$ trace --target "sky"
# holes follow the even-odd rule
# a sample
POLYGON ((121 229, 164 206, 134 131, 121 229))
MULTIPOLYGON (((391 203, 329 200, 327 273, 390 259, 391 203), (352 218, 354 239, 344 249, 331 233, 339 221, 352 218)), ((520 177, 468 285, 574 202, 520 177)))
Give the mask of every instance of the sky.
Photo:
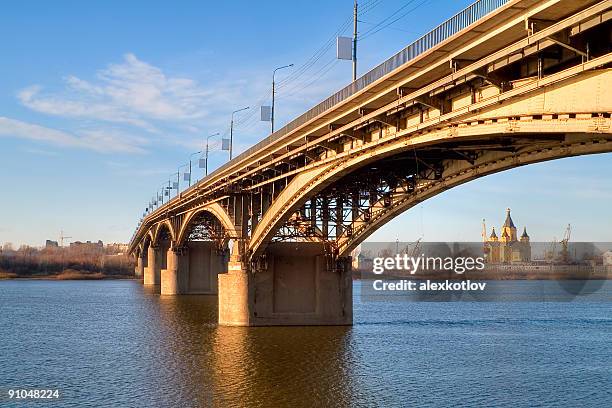
MULTIPOLYGON (((179 166, 187 163, 191 154, 203 149, 203 138, 216 132, 227 133, 231 111, 247 106, 254 107, 237 115, 234 136, 236 154, 269 135, 269 123, 259 121, 257 106, 270 102, 272 69, 293 63, 294 67, 277 71, 276 129, 350 82, 351 62, 335 60, 335 38, 338 34, 351 35, 353 1, 180 1, 120 1, 88 2, 58 0, 51 2, 25 0, 5 2, 0 17, 0 162, 0 242, 41 246, 46 239, 57 240, 61 231, 73 241, 127 242, 151 197, 179 166)), ((508 206, 518 227, 526 225, 533 240, 547 241, 561 236, 568 222, 573 226, 572 239, 579 241, 611 241, 612 154, 558 160, 529 166, 482 178, 441 194, 406 212, 375 233, 370 240, 413 241, 480 240, 481 220, 498 227, 502 224, 508 206)), ((361 2, 358 70, 361 75, 472 2, 465 0, 365 0, 361 2)), ((227 152, 220 151, 219 137, 211 138, 210 171, 227 161, 227 152)), ((194 169, 194 178, 203 175, 201 169, 194 169)))

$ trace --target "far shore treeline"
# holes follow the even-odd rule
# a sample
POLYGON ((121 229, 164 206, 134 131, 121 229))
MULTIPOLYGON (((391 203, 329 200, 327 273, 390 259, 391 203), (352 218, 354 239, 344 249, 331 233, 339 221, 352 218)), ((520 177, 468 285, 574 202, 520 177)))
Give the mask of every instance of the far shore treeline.
POLYGON ((23 245, 17 249, 13 248, 11 244, 6 244, 0 248, 0 279, 23 278, 69 279, 93 279, 134 278, 134 263, 131 257, 113 248, 91 245, 64 247, 53 247, 39 248, 23 245))

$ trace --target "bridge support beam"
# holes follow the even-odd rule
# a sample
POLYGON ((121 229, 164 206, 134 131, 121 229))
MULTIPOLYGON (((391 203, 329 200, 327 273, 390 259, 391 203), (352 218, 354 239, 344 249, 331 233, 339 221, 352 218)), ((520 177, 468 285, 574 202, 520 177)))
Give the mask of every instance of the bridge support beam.
POLYGON ((322 244, 309 242, 271 243, 266 252, 265 260, 257 271, 250 272, 234 253, 228 265, 228 273, 219 275, 219 324, 227 326, 321 325, 352 325, 352 283, 349 257, 329 264, 322 244))
POLYGON ((144 270, 144 279, 143 284, 148 285, 159 285, 160 281, 161 251, 159 247, 149 246, 147 253, 147 266, 144 270))

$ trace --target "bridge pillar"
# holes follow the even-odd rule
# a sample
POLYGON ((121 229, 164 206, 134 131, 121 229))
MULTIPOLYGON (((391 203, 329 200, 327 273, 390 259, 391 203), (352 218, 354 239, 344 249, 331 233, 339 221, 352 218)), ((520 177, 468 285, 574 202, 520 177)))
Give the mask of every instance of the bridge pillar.
POLYGON ((245 265, 233 251, 228 267, 228 273, 219 275, 219 324, 229 326, 315 325, 352 325, 352 283, 349 257, 332 263, 328 262, 322 244, 309 242, 271 243, 266 251, 265 260, 254 272, 249 272, 245 265))
POLYGON ((147 256, 147 266, 144 270, 144 279, 143 284, 148 285, 156 285, 160 284, 160 263, 161 253, 160 248, 152 245, 148 247, 147 256))
POLYGON ((250 326, 253 313, 252 309, 254 297, 253 295, 254 289, 250 283, 250 275, 246 266, 242 261, 242 253, 239 243, 235 242, 232 248, 232 252, 228 264, 227 273, 218 275, 218 288, 219 292, 218 301, 219 325, 226 326, 250 326))
POLYGON ((171 247, 167 252, 167 263, 166 268, 161 271, 161 282, 160 295, 175 295, 187 293, 187 288, 189 269, 189 251, 187 247, 182 246, 180 247, 171 247))
POLYGON ((146 262, 144 258, 148 256, 148 254, 139 254, 136 258, 135 273, 135 277, 139 278, 143 277, 145 265, 146 262))

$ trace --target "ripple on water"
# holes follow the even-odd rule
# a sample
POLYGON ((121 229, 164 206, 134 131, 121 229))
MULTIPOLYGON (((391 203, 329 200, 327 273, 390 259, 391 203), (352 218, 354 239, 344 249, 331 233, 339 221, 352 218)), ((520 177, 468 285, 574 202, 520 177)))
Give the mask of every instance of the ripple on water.
POLYGON ((57 406, 72 407, 267 406, 385 406, 612 406, 610 387, 612 380, 612 306, 608 303, 514 303, 458 302, 450 303, 366 302, 354 297, 354 327, 296 327, 244 328, 216 327, 217 299, 213 296, 160 297, 155 291, 130 281, 64 282, 42 281, 1 281, 0 286, 0 387, 58 387, 65 395, 57 406))

